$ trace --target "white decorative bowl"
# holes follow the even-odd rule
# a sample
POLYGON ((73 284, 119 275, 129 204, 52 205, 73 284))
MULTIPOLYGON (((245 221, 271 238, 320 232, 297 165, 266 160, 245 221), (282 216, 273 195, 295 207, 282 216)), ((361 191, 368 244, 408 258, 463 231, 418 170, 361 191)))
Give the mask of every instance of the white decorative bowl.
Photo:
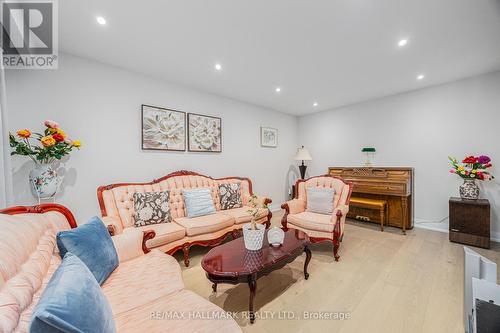
POLYGON ((282 229, 277 227, 274 227, 268 230, 268 240, 269 244, 275 247, 277 247, 283 244, 285 234, 283 230, 282 229))
POLYGON ((243 224, 243 234, 245 246, 246 250, 251 250, 253 251, 262 249, 263 241, 265 233, 265 225, 261 224, 256 225, 257 229, 252 231, 251 227, 251 223, 243 224))

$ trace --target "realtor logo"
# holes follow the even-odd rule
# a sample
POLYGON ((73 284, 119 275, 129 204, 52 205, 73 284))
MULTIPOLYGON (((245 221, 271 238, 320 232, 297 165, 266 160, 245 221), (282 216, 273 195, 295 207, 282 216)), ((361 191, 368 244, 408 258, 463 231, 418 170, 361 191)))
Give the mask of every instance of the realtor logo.
POLYGON ((1 45, 3 50, 2 59, 2 64, 5 68, 28 69, 57 69, 57 62, 58 58, 57 54, 58 48, 57 21, 57 4, 56 0, 13 0, 2 2, 1 11, 2 35, 1 45))

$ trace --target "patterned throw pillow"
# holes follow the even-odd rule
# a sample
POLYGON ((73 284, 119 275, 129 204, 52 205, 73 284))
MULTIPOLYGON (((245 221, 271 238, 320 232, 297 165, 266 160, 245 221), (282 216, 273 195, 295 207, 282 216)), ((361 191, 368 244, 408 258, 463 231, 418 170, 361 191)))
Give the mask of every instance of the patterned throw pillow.
POLYGON ((241 191, 240 190, 241 186, 240 183, 229 183, 225 184, 219 184, 219 192, 221 208, 223 210, 242 207, 241 191))
POLYGON ((172 218, 171 218, 169 202, 169 194, 168 190, 163 192, 155 192, 135 193, 133 194, 134 210, 134 222, 136 227, 155 224, 171 222, 172 218))

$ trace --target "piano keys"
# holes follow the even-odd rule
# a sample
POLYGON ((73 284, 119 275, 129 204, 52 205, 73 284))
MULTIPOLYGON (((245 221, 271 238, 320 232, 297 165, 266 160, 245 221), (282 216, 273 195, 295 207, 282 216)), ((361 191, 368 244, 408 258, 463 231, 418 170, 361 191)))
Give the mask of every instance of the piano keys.
MULTIPOLYGON (((353 197, 359 197, 386 200, 388 204, 388 222, 389 226, 401 228, 404 234, 407 229, 413 229, 414 219, 414 168, 404 167, 329 167, 328 174, 336 176, 353 183, 353 197)), ((360 211, 354 207, 348 214, 349 218, 370 215, 370 212, 364 211, 360 211)), ((375 222, 380 218, 376 215, 366 217, 375 222)))

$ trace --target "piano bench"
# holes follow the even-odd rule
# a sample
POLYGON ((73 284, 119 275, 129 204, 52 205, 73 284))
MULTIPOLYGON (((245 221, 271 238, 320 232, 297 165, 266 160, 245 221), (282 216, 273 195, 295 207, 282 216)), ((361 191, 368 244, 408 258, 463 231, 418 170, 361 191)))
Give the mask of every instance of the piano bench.
POLYGON ((385 200, 351 197, 349 204, 351 206, 366 209, 371 209, 379 211, 380 221, 380 225, 381 231, 384 231, 384 226, 386 223, 386 219, 387 215, 386 213, 387 205, 387 201, 385 200))

